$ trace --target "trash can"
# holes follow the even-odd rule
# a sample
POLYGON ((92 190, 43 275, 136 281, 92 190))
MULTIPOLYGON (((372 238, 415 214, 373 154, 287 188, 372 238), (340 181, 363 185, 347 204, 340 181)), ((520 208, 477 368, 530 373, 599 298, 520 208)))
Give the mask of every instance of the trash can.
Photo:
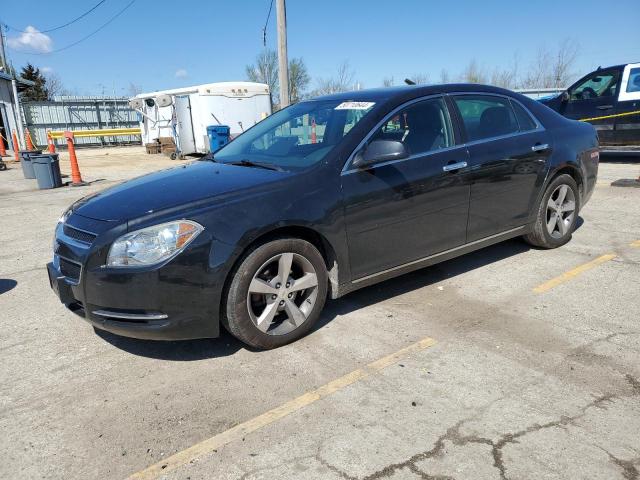
POLYGON ((31 157, 34 155, 41 155, 43 151, 39 150, 27 150, 23 151, 18 151, 21 159, 21 165, 23 172, 24 177, 27 179, 36 179, 34 172, 31 161, 31 157))
POLYGON ((35 155, 31 156, 31 161, 39 189, 49 189, 61 187, 62 183, 61 174, 59 164, 58 154, 47 154, 45 155, 35 155))
POLYGON ((230 132, 230 127, 225 125, 217 125, 213 126, 207 126, 207 133, 209 140, 210 150, 212 153, 218 150, 229 142, 230 132))

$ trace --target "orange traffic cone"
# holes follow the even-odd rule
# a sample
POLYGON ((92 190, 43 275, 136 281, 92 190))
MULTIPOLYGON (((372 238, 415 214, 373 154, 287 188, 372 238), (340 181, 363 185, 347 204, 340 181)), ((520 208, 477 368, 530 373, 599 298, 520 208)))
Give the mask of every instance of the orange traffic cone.
POLYGON ((73 132, 69 131, 65 131, 64 135, 67 141, 68 150, 70 159, 72 181, 71 186, 79 186, 88 185, 82 180, 79 168, 76 154, 74 144, 73 136, 73 132))
POLYGON ((20 162, 19 151, 20 147, 18 141, 17 136, 15 131, 13 131, 12 136, 14 159, 16 162, 20 162))
POLYGON ((2 157, 7 156, 5 144, 5 139, 1 134, 0 136, 0 160, 1 158, 2 157))
POLYGON ((50 131, 47 132, 48 152, 50 153, 54 153, 56 152, 55 147, 55 143, 51 135, 50 131))
POLYGON ((27 150, 31 151, 35 150, 32 140, 29 130, 25 128, 25 135, 27 150))

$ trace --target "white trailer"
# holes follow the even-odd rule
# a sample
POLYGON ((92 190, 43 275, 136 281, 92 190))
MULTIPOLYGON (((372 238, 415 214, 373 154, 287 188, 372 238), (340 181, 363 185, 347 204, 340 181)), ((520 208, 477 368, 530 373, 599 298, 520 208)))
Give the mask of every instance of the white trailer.
POLYGON ((183 88, 140 94, 130 100, 130 104, 141 116, 140 124, 143 144, 152 143, 163 137, 172 137, 177 145, 179 155, 185 155, 209 152, 209 142, 206 128, 211 125, 229 125, 232 138, 271 114, 270 94, 268 85, 250 82, 220 82, 183 88))

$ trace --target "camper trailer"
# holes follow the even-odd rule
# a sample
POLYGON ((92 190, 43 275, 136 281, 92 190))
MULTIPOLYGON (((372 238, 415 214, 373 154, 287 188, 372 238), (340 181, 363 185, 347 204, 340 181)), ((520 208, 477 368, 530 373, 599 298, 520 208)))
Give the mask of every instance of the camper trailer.
POLYGON ((206 153, 210 151, 206 127, 213 125, 226 125, 230 127, 230 132, 232 139, 267 116, 271 114, 270 94, 268 85, 250 82, 220 82, 176 89, 140 94, 130 100, 130 106, 139 113, 143 144, 151 144, 166 138, 172 138, 177 150, 175 155, 181 158, 186 155, 206 153))

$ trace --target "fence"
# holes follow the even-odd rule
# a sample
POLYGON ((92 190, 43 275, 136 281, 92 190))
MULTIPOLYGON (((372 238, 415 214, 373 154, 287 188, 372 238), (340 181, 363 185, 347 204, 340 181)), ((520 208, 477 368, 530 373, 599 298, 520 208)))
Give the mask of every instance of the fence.
POLYGON ((539 89, 532 88, 534 89, 516 89, 515 91, 536 100, 545 97, 557 95, 561 93, 567 89, 565 88, 537 88, 539 89))
MULTIPOLYGON (((129 107, 127 98, 119 97, 85 96, 81 97, 71 96, 54 97, 54 101, 32 102, 23 102, 22 106, 26 127, 30 130, 33 140, 39 147, 47 146, 47 130, 91 130, 107 128, 139 128, 138 114, 129 107)), ((115 137, 85 137, 76 139, 76 145, 95 146, 141 143, 140 135, 130 135, 115 137)), ((66 141, 58 139, 55 146, 66 146, 66 141)))

